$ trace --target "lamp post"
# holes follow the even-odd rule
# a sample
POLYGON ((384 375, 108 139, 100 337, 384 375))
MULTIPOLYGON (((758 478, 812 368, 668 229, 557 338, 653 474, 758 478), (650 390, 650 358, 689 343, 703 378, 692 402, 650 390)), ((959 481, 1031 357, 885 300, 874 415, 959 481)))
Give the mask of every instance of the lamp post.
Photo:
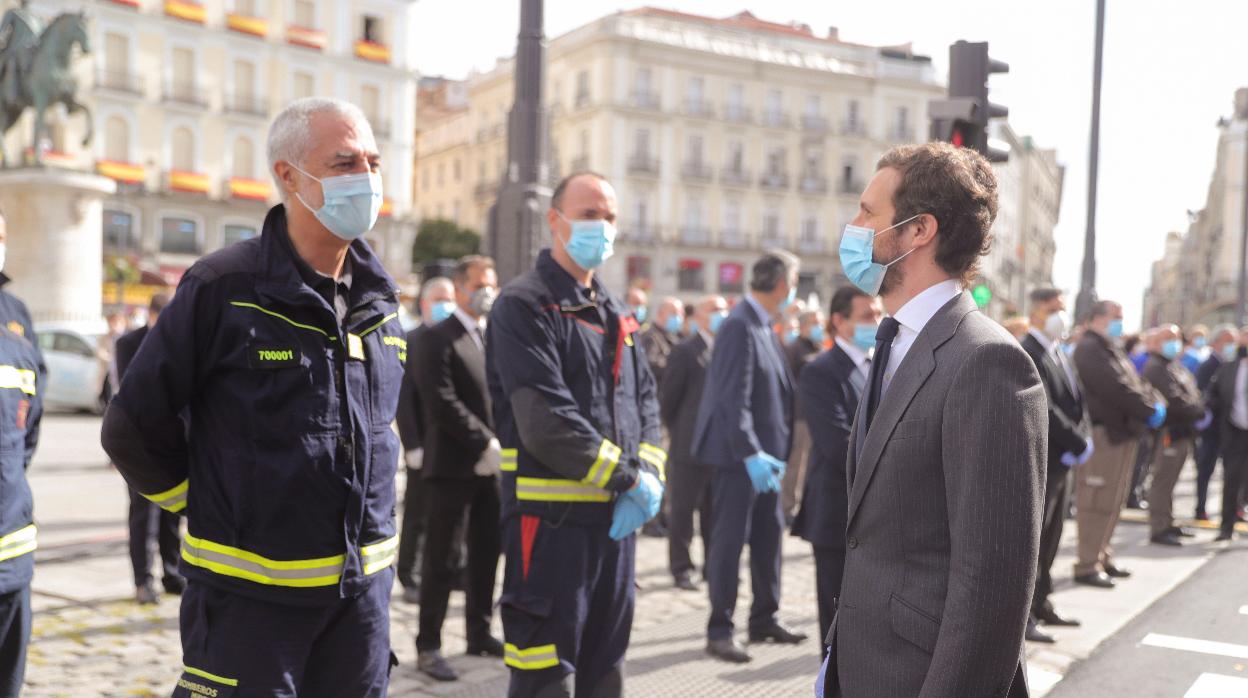
POLYGON ((1097 0, 1094 59, 1092 114, 1089 161, 1088 200, 1083 264, 1082 269, 1081 287, 1076 302, 1076 317, 1080 320, 1085 318, 1098 298, 1095 288, 1096 272, 1095 250, 1096 236, 1095 228, 1099 150, 1100 105, 1105 7, 1106 0, 1097 0))

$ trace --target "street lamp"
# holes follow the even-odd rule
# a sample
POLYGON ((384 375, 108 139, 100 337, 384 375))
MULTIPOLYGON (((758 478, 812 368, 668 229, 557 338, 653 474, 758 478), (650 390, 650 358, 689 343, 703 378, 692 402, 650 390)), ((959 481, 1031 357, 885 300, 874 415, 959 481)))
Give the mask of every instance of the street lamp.
POLYGON ((1082 271, 1081 287, 1076 302, 1076 318, 1081 321, 1086 318, 1097 298, 1095 287, 1096 272, 1095 249, 1095 229, 1099 151, 1100 106, 1105 4, 1105 0, 1097 0, 1094 60, 1092 119, 1089 158, 1088 198, 1083 266, 1082 271))

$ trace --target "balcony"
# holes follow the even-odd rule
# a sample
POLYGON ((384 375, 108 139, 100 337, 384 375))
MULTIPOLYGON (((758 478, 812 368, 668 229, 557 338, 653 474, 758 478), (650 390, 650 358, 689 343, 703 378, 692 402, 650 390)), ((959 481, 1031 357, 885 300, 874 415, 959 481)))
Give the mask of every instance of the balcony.
POLYGON ((807 176, 802 178, 800 185, 800 190, 803 194, 814 195, 819 195, 826 194, 829 189, 829 184, 827 178, 819 176, 807 176))
POLYGON ((826 242, 822 239, 812 239, 804 237, 799 241, 798 247, 799 251, 805 253, 809 253, 820 254, 826 252, 826 242))
POLYGON ((268 117, 268 105, 265 99, 259 95, 248 93, 235 93, 226 95, 225 108, 229 112, 260 117, 268 117))
POLYGON ((708 101, 704 100, 688 99, 685 104, 685 114, 691 117, 708 119, 713 117, 713 105, 708 101))
POLYGON ((323 30, 295 25, 288 25, 286 29, 286 36, 287 42, 293 45, 324 52, 327 44, 327 34, 323 30))
POLYGON ((629 174, 639 174, 657 176, 660 174, 660 161, 656 158, 644 153, 635 153, 629 157, 627 165, 629 174))
POLYGON ((641 246, 654 244, 660 241, 661 237, 661 231, 652 223, 643 222, 627 228, 622 231, 620 238, 623 242, 634 245, 641 246))
POLYGON ((725 106, 724 115, 724 119, 730 122, 736 123, 747 124, 752 122, 752 115, 751 110, 741 105, 729 103, 725 106))
POLYGON ((147 177, 144 167, 139 164, 109 160, 101 160, 96 162, 96 170, 98 174, 111 179, 121 184, 139 185, 143 183, 147 177))
POLYGON ((762 116, 762 125, 766 127, 775 128, 790 128, 792 124, 791 116, 784 112, 776 110, 766 110, 762 116))
POLYGON ((846 136, 865 137, 869 134, 866 124, 860 120, 844 120, 841 125, 840 134, 846 136))
POLYGON ((839 182, 838 193, 844 195, 858 196, 865 190, 865 183, 858 179, 843 179, 839 182))
POLYGON ((803 116, 802 121, 802 126, 803 130, 812 133, 826 133, 829 129, 829 123, 827 119, 820 115, 814 115, 808 114, 803 116))
POLYGON ((591 104, 591 95, 587 92, 578 92, 575 97, 574 106, 577 110, 588 108, 591 104))
POLYGON ((741 168, 726 167, 721 172, 720 179, 720 183, 725 186, 744 188, 748 188, 752 186, 752 176, 749 171, 741 168))
POLYGON ((687 226, 681 228, 679 242, 684 245, 693 246, 708 246, 710 243, 710 233, 709 229, 699 226, 687 226))
POLYGON ((263 38, 267 36, 268 30, 268 21, 264 18, 248 16, 247 15, 230 13, 226 15, 226 24, 227 28, 235 32, 263 38))
POLYGON ((391 57, 391 52, 387 45, 363 39, 355 41, 354 50, 355 57, 371 62, 385 64, 390 63, 391 57))
POLYGON ((163 7, 166 15, 185 21, 204 25, 206 17, 206 11, 203 5, 198 2, 193 2, 189 0, 165 0, 163 7))
POLYGON ((687 181, 697 183, 708 183, 712 181, 713 177, 712 168, 704 162, 700 161, 687 161, 682 167, 682 177, 687 181))
POLYGON ((788 240, 781 236, 781 234, 775 231, 769 232, 765 231, 759 235, 759 247, 764 250, 773 249, 787 249, 788 245, 788 240))
POLYGON ((193 82, 169 82, 165 87, 163 94, 164 101, 206 109, 208 105, 207 97, 203 95, 193 82))
POLYGON ((638 109, 652 110, 657 111, 661 109, 661 99, 658 92, 646 91, 633 91, 629 97, 629 106, 638 109))
POLYGON ((170 170, 165 173, 164 186, 166 191, 194 194, 208 194, 210 189, 210 181, 208 176, 204 174, 179 170, 170 170))
POLYGON ((746 249, 749 245, 748 235, 744 231, 733 229, 726 229, 720 232, 719 243, 721 247, 729 249, 746 249))
POLYGON ((765 189, 778 190, 787 189, 789 186, 789 178, 786 172, 768 172, 759 177, 759 186, 765 189))
POLYGON ((96 75, 96 88, 143 97, 143 87, 141 75, 124 71, 117 71, 99 70, 96 75))
POLYGON ((228 192, 229 198, 263 202, 267 201, 272 192, 272 186, 268 181, 239 177, 231 177, 224 182, 224 191, 228 192))

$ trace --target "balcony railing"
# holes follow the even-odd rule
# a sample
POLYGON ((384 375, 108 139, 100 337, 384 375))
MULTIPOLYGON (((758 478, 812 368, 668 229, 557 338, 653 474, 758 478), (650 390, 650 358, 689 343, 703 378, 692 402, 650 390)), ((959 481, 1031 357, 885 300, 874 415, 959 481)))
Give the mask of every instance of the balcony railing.
POLYGON ((96 76, 96 87, 98 88, 140 96, 144 95, 141 75, 124 71, 117 71, 99 70, 96 76))
POLYGON ((630 94, 629 101, 630 106, 637 109, 658 110, 661 108, 661 100, 658 92, 646 91, 634 91, 630 94))
POLYGON ((166 191, 194 194, 208 194, 210 190, 210 180, 206 174, 180 170, 169 170, 164 173, 164 187, 166 191))
POLYGON ((680 242, 685 245, 696 246, 705 246, 710 244, 710 233, 709 229, 698 226, 687 226, 681 228, 680 235, 680 242))
POLYGON ((825 117, 818 115, 812 115, 808 114, 803 116, 802 123, 803 130, 814 133, 823 133, 828 131, 829 127, 829 122, 825 117))
POLYGON ((806 253, 821 253, 825 251, 826 245, 824 239, 812 239, 803 237, 798 244, 799 251, 806 253))
POLYGON ((759 235, 759 247, 765 250, 774 248, 787 249, 788 245, 788 240, 783 237, 779 232, 764 232, 759 235))
POLYGON ((391 59, 391 51, 389 47, 380 43, 364 39, 360 39, 355 42, 354 48, 354 52, 357 57, 363 60, 378 63, 389 63, 391 59))
POLYGON ((751 173, 747 170, 739 168, 726 167, 721 171, 720 180, 721 185, 746 188, 752 186, 752 178, 751 173))
POLYGON ((226 103, 226 109, 231 112, 251 115, 263 117, 268 115, 268 105, 265 99, 259 95, 248 93, 234 93, 227 96, 226 103))
POLYGON ((772 110, 766 110, 762 116, 762 125, 774 128, 788 128, 793 124, 790 115, 782 111, 772 110))
POLYGON ((164 101, 194 106, 207 109, 208 103, 207 98, 194 83, 171 82, 166 84, 163 95, 164 101))
POLYGON ((760 176, 759 181, 760 187, 767 189, 775 189, 773 190, 786 189, 789 187, 789 178, 787 173, 779 172, 769 172, 760 176))
POLYGON ((661 238, 661 233, 657 226, 651 223, 642 222, 642 223, 625 228, 621 233, 621 241, 627 243, 635 245, 649 245, 659 242, 661 238))
POLYGON ((721 247, 732 249, 744 249, 749 246, 749 242, 747 234, 739 230, 731 230, 727 229, 720 232, 719 241, 721 247))
POLYGON ((842 135, 865 137, 867 134, 867 126, 862 120, 846 120, 842 122, 840 131, 842 135))
POLYGON ((327 47, 327 34, 323 30, 291 24, 286 27, 286 38, 288 43, 310 49, 322 51, 327 47))
POLYGON ((751 123, 752 119, 752 114, 750 109, 738 104, 729 103, 725 106, 724 115, 725 120, 736 123, 751 123))
POLYGON ((589 107, 591 104, 591 95, 587 92, 578 92, 575 97, 574 103, 575 109, 583 109, 589 107))
POLYGON ((660 171, 660 163, 658 159, 644 153, 640 154, 635 153, 628 158, 628 172, 631 174, 641 174, 658 175, 660 171))
POLYGON ((687 161, 682 167, 682 177, 688 181, 699 182, 710 182, 713 178, 712 168, 704 162, 698 161, 687 161))
POLYGON ((685 103, 685 115, 698 118, 712 118, 713 114, 713 106, 708 100, 687 99, 685 103))
POLYGON ((800 185, 801 192, 805 194, 827 194, 829 187, 828 181, 825 177, 813 176, 807 176, 802 178, 800 185))

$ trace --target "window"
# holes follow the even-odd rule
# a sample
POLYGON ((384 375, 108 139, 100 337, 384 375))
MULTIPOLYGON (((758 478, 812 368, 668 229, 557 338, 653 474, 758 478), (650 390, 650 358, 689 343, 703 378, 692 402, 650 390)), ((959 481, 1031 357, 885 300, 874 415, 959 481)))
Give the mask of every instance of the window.
POLYGON ((855 177, 856 161, 852 159, 846 159, 843 164, 842 168, 841 179, 842 191, 849 193, 853 193, 856 188, 855 177))
POLYGON ((254 154, 254 147, 252 141, 245 137, 239 137, 234 140, 233 153, 233 177, 255 179, 254 154))
POLYGON ((462 169, 461 162, 458 158, 453 163, 453 178, 456 183, 462 182, 462 169))
POLYGON ((295 25, 306 28, 314 28, 317 26, 316 17, 316 6, 314 0, 294 0, 294 11, 293 16, 295 25))
POLYGON ((576 104, 578 107, 587 105, 590 100, 590 87, 589 72, 584 70, 577 73, 576 84, 576 104))
POLYGON ((315 92, 315 79, 312 74, 304 71, 298 71, 293 74, 292 98, 297 99, 314 96, 315 92))
POLYGON ((129 72, 129 41, 127 37, 116 33, 110 32, 105 34, 104 66, 108 74, 115 77, 127 76, 129 72))
POLYGON ((801 240, 805 243, 817 243, 820 239, 819 223, 817 218, 813 215, 808 215, 804 219, 802 225, 801 240))
POLYGON ((634 145, 634 156, 640 159, 649 157, 650 149, 650 130, 643 128, 636 130, 634 145))
POLYGON ((764 213, 763 222, 763 232, 766 239, 772 241, 777 240, 780 236, 780 219, 779 212, 774 209, 770 209, 764 213))
POLYGON ((743 120, 745 115, 744 100, 744 86, 738 83, 730 86, 728 91, 727 106, 727 117, 731 120, 743 120))
POLYGON ((374 85, 363 85, 360 89, 360 107, 370 122, 376 124, 381 115, 381 104, 380 89, 374 85))
POLYGON ((778 120, 782 112, 782 104, 783 98, 781 90, 772 89, 767 92, 766 106, 769 119, 778 120))
POLYGON ((728 171, 735 173, 742 173, 744 170, 744 143, 740 140, 734 140, 729 142, 728 153, 728 171))
POLYGON ((588 129, 584 129, 580 131, 580 149, 579 153, 580 157, 585 159, 588 163, 588 156, 590 148, 590 133, 588 129))
POLYGON ((744 268, 742 264, 730 262, 726 262, 719 265, 719 292, 732 294, 744 292, 744 268))
POLYGON ((859 123, 859 112, 860 108, 858 100, 851 100, 847 103, 846 124, 849 130, 857 130, 859 123))
POLYGON ((237 96, 250 99, 256 94, 255 65, 249 61, 239 59, 234 62, 234 82, 235 92, 237 96))
POLYGON ((627 276, 630 283, 637 280, 647 280, 651 278, 651 261, 649 256, 629 256, 627 259, 627 276))
POLYGON ((362 15, 362 27, 361 38, 365 41, 380 44, 386 44, 384 33, 384 24, 381 18, 373 15, 362 15))
POLYGON ((442 188, 445 184, 445 162, 439 162, 437 168, 437 185, 442 188))
MULTIPOLYGON (((635 75, 634 90, 635 97, 642 99, 648 100, 650 93, 652 82, 652 73, 650 68, 638 68, 635 75)), ((579 91, 579 75, 578 77, 578 93, 579 91)))
POLYGON ((739 235, 741 228, 741 207, 739 201, 735 200, 729 200, 725 205, 723 221, 723 227, 725 232, 735 235, 739 235))
POLYGON ((819 95, 812 94, 807 96, 805 111, 805 115, 809 118, 816 119, 820 116, 822 111, 821 98, 819 95))
POLYGON ((234 13, 237 14, 249 17, 255 17, 257 16, 255 0, 234 0, 234 13))
POLYGON ((72 354, 83 357, 93 358, 97 355, 94 350, 84 340, 77 336, 62 332, 53 333, 52 350, 56 352, 60 352, 72 354))
POLYGON ((688 143, 688 162, 694 166, 701 166, 703 159, 703 136, 699 134, 694 134, 689 136, 688 143))
POLYGON ((172 66, 171 70, 173 84, 177 90, 184 89, 194 91, 195 77, 194 53, 192 49, 181 47, 177 47, 172 50, 172 66))
POLYGON ((690 231, 696 232, 702 230, 703 226, 704 212, 703 202, 699 199, 689 199, 686 204, 685 210, 686 226, 690 231))
POLYGON ((782 177, 785 163, 785 148, 774 145, 768 153, 767 160, 767 172, 770 177, 782 177))
POLYGON ((678 263, 678 291, 705 291, 705 284, 703 262, 697 259, 680 259, 678 263))
POLYGON ((122 162, 128 162, 130 149, 129 142, 129 127, 125 120, 119 116, 111 116, 105 121, 104 146, 104 159, 122 162))
POLYGON ((251 239, 257 236, 257 230, 255 226, 250 225, 228 224, 223 227, 222 245, 227 246, 239 242, 251 239))
POLYGON ((102 216, 103 242, 105 248, 121 251, 137 250, 139 246, 135 226, 134 218, 132 214, 122 211, 105 209, 102 216))
POLYGON ((195 147, 193 134, 189 128, 183 127, 176 127, 171 134, 171 169, 180 171, 189 172, 195 171, 195 160, 194 153, 195 147))
POLYGON ((806 179, 814 180, 822 178, 822 153, 820 148, 816 147, 812 147, 807 149, 805 156, 803 175, 806 179))
POLYGON ((199 231, 197 222, 191 219, 175 217, 164 217, 161 222, 161 230, 160 249, 161 253, 178 254, 189 254, 196 255, 200 253, 199 231))
POLYGON ((817 274, 814 272, 799 272, 797 295, 798 298, 806 298, 812 294, 817 292, 817 274))
POLYGON ((902 106, 897 108, 896 115, 896 129, 899 137, 906 137, 910 130, 909 128, 908 107, 902 106))
POLYGON ((634 199, 633 224, 637 229, 644 230, 648 229, 648 210, 649 206, 648 197, 644 196, 638 196, 634 199))
POLYGON ((694 77, 689 80, 687 88, 687 98, 689 110, 695 113, 703 112, 705 95, 705 80, 701 77, 694 77))

